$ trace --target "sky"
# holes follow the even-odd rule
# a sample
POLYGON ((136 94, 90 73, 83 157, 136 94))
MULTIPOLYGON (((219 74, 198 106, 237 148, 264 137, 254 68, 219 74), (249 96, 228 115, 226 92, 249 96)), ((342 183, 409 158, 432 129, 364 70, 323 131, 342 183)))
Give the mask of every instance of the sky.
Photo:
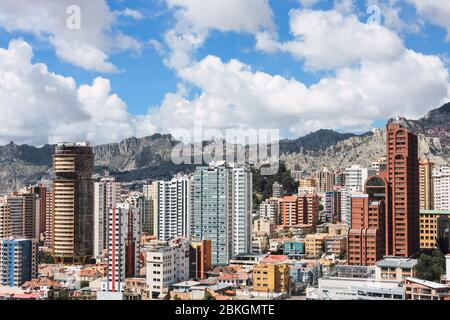
POLYGON ((43 144, 86 140, 96 144, 115 142, 131 136, 141 137, 157 133, 170 133, 176 136, 182 131, 200 127, 225 133, 225 129, 280 129, 283 138, 295 138, 323 128, 346 132, 361 132, 383 126, 388 118, 399 116, 415 119, 450 100, 450 1, 436 0, 137 0, 130 1, 122 0, 0 0, 0 143, 5 144, 11 141, 39 146, 43 144))

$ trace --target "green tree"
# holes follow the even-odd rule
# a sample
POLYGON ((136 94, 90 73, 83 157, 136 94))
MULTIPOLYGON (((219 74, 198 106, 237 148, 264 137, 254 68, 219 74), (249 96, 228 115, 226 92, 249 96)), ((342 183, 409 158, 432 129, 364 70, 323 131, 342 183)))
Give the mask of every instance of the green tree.
POLYGON ((89 281, 81 281, 80 284, 80 288, 90 287, 89 286, 89 281))
POLYGON ((439 249, 437 249, 430 252, 423 252, 419 255, 418 259, 418 263, 416 266, 416 277, 420 279, 437 282, 439 282, 441 277, 445 272, 445 259, 443 255, 439 249))

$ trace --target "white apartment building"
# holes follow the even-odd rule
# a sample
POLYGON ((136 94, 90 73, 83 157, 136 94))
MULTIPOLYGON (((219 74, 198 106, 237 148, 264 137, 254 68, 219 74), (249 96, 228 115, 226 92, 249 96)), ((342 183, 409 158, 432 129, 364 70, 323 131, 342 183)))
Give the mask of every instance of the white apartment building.
POLYGON ((432 175, 433 185, 433 201, 435 210, 450 210, 450 166, 446 165, 442 165, 434 168, 432 175))
POLYGON ((191 179, 187 176, 183 176, 179 177, 176 177, 170 181, 157 181, 155 184, 156 190, 155 190, 157 198, 155 202, 156 204, 158 216, 157 215, 158 223, 157 234, 159 240, 164 241, 180 237, 188 239, 190 238, 191 226, 191 179))
POLYGON ((345 186, 341 190, 341 220, 343 224, 350 228, 351 218, 351 199, 352 195, 364 193, 364 189, 365 183, 368 177, 376 174, 375 170, 364 168, 358 165, 354 165, 345 170, 345 186))
POLYGON ((146 254, 147 267, 146 274, 147 284, 150 291, 150 297, 153 299, 159 299, 164 297, 164 295, 168 293, 169 286, 189 279, 189 242, 184 239, 174 239, 163 244, 159 244, 155 247, 149 250, 146 254))
POLYGON ((120 201, 121 191, 121 184, 115 181, 116 180, 112 177, 107 176, 94 184, 94 257, 101 258, 107 248, 107 239, 106 235, 108 230, 107 220, 110 208, 114 208, 120 201))
POLYGON ((127 203, 120 203, 108 210, 108 246, 108 256, 107 260, 108 266, 108 273, 107 280, 103 285, 102 291, 111 292, 122 292, 125 284, 126 275, 133 276, 138 272, 139 266, 139 213, 138 209, 133 207, 127 203))
POLYGON ((252 193, 252 172, 246 168, 232 168, 232 175, 233 219, 233 241, 232 243, 234 256, 252 252, 252 193))
POLYGON ((279 208, 279 199, 277 198, 271 198, 262 202, 259 209, 260 217, 261 219, 265 219, 269 220, 273 223, 275 224, 277 223, 279 208))

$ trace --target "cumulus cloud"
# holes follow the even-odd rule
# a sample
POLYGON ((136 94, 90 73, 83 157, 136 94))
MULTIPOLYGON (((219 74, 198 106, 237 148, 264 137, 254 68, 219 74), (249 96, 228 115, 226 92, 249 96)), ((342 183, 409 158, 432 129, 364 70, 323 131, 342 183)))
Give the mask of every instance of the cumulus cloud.
POLYGON ((402 54, 404 49, 403 42, 394 32, 378 24, 368 24, 360 22, 356 15, 345 15, 338 10, 320 11, 306 9, 304 10, 290 10, 290 27, 294 40, 278 44, 274 34, 266 32, 258 34, 256 48, 261 51, 270 52, 283 51, 291 54, 300 60, 304 60, 306 67, 312 70, 332 70, 359 63, 363 60, 384 61, 395 59, 402 54))
POLYGON ((447 40, 450 41, 450 2, 441 0, 407 0, 416 7, 418 14, 427 21, 435 25, 441 26, 447 30, 447 40))
POLYGON ((218 0, 165 0, 169 8, 174 10, 175 24, 165 35, 165 42, 169 49, 169 55, 165 60, 166 64, 177 71, 188 66, 194 62, 193 55, 198 48, 202 47, 208 36, 210 30, 217 30, 223 32, 238 32, 255 33, 261 30, 270 29, 273 27, 273 14, 268 0, 230 0, 226 1, 218 0))
POLYGON ((448 96, 449 84, 449 76, 440 59, 406 50, 399 59, 385 64, 378 61, 364 61, 359 68, 344 68, 339 70, 335 77, 327 77, 309 87, 299 81, 265 73, 252 71, 251 67, 235 60, 226 63, 217 57, 210 56, 181 72, 182 78, 199 88, 202 93, 190 100, 178 94, 168 94, 160 109, 152 114, 153 121, 171 130, 178 128, 191 128, 195 122, 203 123, 207 127, 224 129, 229 127, 250 128, 287 128, 294 137, 317 129, 326 128, 354 130, 370 129, 373 120, 400 115, 414 118, 421 116, 426 112, 425 106, 437 106, 448 96))
POLYGON ((125 8, 125 9, 118 12, 119 15, 137 20, 143 20, 144 18, 144 16, 140 11, 131 9, 129 8, 125 8))
POLYGON ((106 73, 117 72, 118 68, 109 61, 109 53, 115 50, 136 50, 140 48, 136 40, 117 32, 113 27, 116 21, 116 14, 110 10, 105 0, 79 0, 74 3, 79 7, 80 28, 68 28, 68 23, 76 20, 70 20, 78 14, 77 10, 67 10, 73 8, 74 0, 60 0, 56 1, 38 0, 31 1, 25 0, 0 0, 1 11, 0 16, 0 27, 9 32, 23 32, 30 33, 41 39, 47 41, 55 48, 57 56, 62 60, 87 70, 93 70, 106 73))
POLYGON ((0 120, 3 124, 0 128, 0 142, 4 144, 12 140, 18 143, 27 143, 37 145, 64 141, 85 140, 97 143, 112 142, 134 135, 139 124, 134 117, 129 114, 126 105, 116 94, 112 93, 109 80, 100 77, 95 79, 91 85, 85 84, 78 87, 73 78, 60 75, 50 72, 44 63, 31 63, 33 55, 31 46, 23 40, 12 40, 7 49, 0 48, 0 120))

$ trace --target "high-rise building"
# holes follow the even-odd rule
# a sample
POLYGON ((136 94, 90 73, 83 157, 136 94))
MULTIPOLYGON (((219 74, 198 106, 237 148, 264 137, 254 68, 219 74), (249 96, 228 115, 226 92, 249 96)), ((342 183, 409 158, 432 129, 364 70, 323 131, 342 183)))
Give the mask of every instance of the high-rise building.
POLYGON ((189 239, 191 230, 191 179, 187 176, 181 176, 172 179, 171 181, 157 181, 155 185, 156 185, 157 198, 155 202, 158 214, 158 239, 162 241, 167 241, 176 238, 184 238, 189 239))
POLYGON ((94 183, 92 177, 94 166, 94 157, 92 148, 88 143, 66 144, 63 143, 56 146, 55 153, 53 159, 53 168, 55 176, 53 189, 54 191, 54 210, 52 248, 52 255, 56 261, 66 263, 80 262, 82 263, 87 261, 94 255, 94 183))
POLYGON ((53 191, 47 191, 46 195, 45 218, 45 224, 44 245, 49 248, 51 248, 53 241, 53 232, 54 210, 54 195, 53 191))
POLYGON ((146 254, 147 267, 146 274, 147 283, 150 293, 150 297, 153 299, 161 298, 167 294, 170 285, 189 280, 189 242, 184 239, 174 239, 170 241, 160 244, 155 247, 150 249, 146 254))
POLYGON ((383 258, 386 248, 386 231, 385 229, 387 216, 386 215, 388 202, 387 201, 389 187, 386 180, 379 176, 369 177, 366 184, 365 194, 355 195, 351 198, 351 228, 348 234, 348 263, 351 265, 375 265, 375 263, 383 258))
POLYGON ((44 239, 46 230, 46 213, 47 197, 48 191, 46 187, 40 184, 41 185, 31 187, 30 191, 38 196, 39 205, 37 206, 36 210, 39 216, 38 219, 39 222, 37 228, 38 228, 37 233, 37 237, 40 239, 44 239))
POLYGON ((433 210, 420 210, 420 249, 426 250, 435 249, 439 248, 444 254, 450 252, 450 210, 445 211, 433 210))
POLYGON ((248 168, 240 167, 236 167, 231 169, 232 199, 232 228, 233 236, 232 240, 233 256, 245 253, 252 253, 252 211, 253 203, 252 180, 252 173, 248 168))
POLYGON ((282 224, 287 227, 294 226, 298 224, 298 198, 295 194, 291 196, 285 196, 281 199, 280 204, 282 220, 282 224))
POLYGON ((158 225, 159 221, 158 216, 159 218, 158 207, 158 196, 159 198, 158 189, 158 181, 154 181, 152 184, 143 186, 143 193, 144 197, 147 201, 147 209, 145 212, 143 227, 145 231, 144 232, 152 236, 158 236, 158 225))
POLYGON ((324 213, 328 220, 331 221, 338 221, 338 223, 341 219, 341 192, 339 191, 333 191, 325 193, 325 196, 324 213))
POLYGON ((446 165, 442 165, 435 167, 432 174, 433 184, 433 194, 434 210, 450 210, 450 166, 446 165))
POLYGON ((268 199, 263 201, 260 205, 259 214, 260 212, 260 218, 263 219, 269 220, 274 224, 280 224, 279 209, 279 205, 280 199, 278 198, 270 198, 268 199))
POLYGON ((312 179, 301 179, 299 182, 298 192, 299 194, 304 193, 316 193, 317 191, 316 180, 312 179))
POLYGON ((284 193, 284 190, 282 185, 276 181, 275 181, 272 186, 272 196, 278 198, 282 197, 284 193))
POLYGON ((418 143, 417 136, 412 133, 394 121, 387 125, 386 141, 387 149, 387 179, 391 189, 391 198, 390 211, 388 211, 387 232, 389 236, 387 238, 387 250, 386 255, 390 255, 404 257, 408 257, 418 252, 419 248, 419 172, 418 143))
POLYGON ((328 168, 324 168, 323 170, 314 174, 314 178, 316 182, 317 190, 317 192, 322 193, 328 192, 333 190, 334 182, 334 174, 328 168))
POLYGON ((0 202, 0 239, 5 238, 12 236, 11 225, 11 216, 10 209, 9 205, 5 202, 0 202))
POLYGON ((108 176, 102 178, 99 182, 94 183, 94 257, 101 258, 106 250, 108 241, 107 235, 108 227, 107 221, 109 213, 109 209, 115 208, 116 204, 121 202, 121 184, 115 181, 115 178, 108 176))
POLYGON ((370 169, 374 171, 376 175, 378 175, 382 172, 386 171, 386 156, 381 156, 377 161, 373 162, 370 168, 370 169))
POLYGON ((320 203, 318 194, 308 193, 302 193, 297 198, 297 224, 310 225, 314 227, 318 224, 319 218, 319 207, 320 203))
POLYGON ((36 240, 16 238, 10 238, 8 239, 0 239, 0 286, 17 287, 21 286, 25 282, 37 277, 37 257, 38 243, 36 240))
POLYGON ((39 223, 38 211, 39 201, 37 194, 24 192, 23 193, 13 192, 6 197, 6 200, 10 208, 11 218, 11 227, 12 235, 16 237, 21 237, 29 239, 39 239, 38 231, 39 223))
POLYGON ((204 279, 207 277, 206 272, 211 269, 211 240, 204 240, 197 242, 190 242, 189 265, 190 263, 189 270, 189 274, 190 274, 189 278, 194 279, 204 279))
POLYGON ((108 230, 107 236, 108 242, 107 246, 108 254, 108 275, 104 291, 111 292, 122 292, 125 284, 125 277, 134 277, 137 273, 139 268, 139 213, 137 208, 133 208, 130 204, 122 203, 118 203, 113 207, 108 209, 108 216, 107 220, 108 230))
POLYGON ((358 165, 353 165, 345 170, 345 186, 341 190, 341 220, 343 224, 347 226, 348 230, 350 228, 351 220, 351 199, 352 195, 358 194, 362 194, 364 187, 365 182, 368 177, 374 175, 376 171, 365 168, 358 165))
POLYGON ((433 183, 432 176, 434 164, 428 160, 423 160, 419 162, 419 166, 420 200, 420 210, 431 210, 434 208, 433 201, 433 183))
POLYGON ((235 255, 251 252, 251 210, 252 206, 251 173, 249 169, 230 165, 220 161, 207 167, 198 167, 194 173, 193 202, 193 222, 192 237, 194 241, 211 240, 212 248, 212 265, 227 265, 230 258, 235 255))

